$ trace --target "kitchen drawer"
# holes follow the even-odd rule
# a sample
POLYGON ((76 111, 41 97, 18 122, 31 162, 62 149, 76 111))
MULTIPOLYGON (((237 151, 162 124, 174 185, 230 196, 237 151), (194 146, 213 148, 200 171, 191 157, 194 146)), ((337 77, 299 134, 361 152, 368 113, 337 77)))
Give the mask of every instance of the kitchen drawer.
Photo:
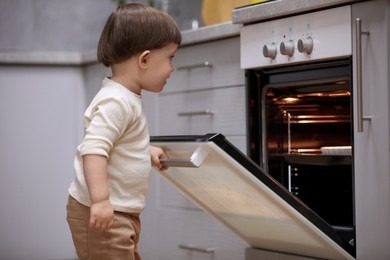
POLYGON ((233 87, 183 93, 160 94, 158 102, 158 115, 156 119, 159 130, 159 135, 187 135, 202 134, 216 132, 222 132, 225 136, 234 135, 246 135, 245 88, 244 86, 233 87))
POLYGON ((245 81, 244 71, 240 69, 240 60, 239 37, 232 38, 191 46, 186 46, 178 49, 173 62, 175 70, 171 75, 164 89, 164 92, 186 91, 191 90, 210 88, 225 86, 243 85, 245 81), (204 65, 207 61, 209 66, 204 65))
POLYGON ((152 259, 165 260, 181 260, 185 259, 198 260, 231 260, 244 259, 244 249, 249 246, 237 236, 212 217, 204 212, 196 211, 172 211, 158 209, 157 213, 162 224, 159 228, 159 232, 155 232, 155 240, 159 242, 157 247, 163 244, 159 250, 159 255, 152 259), (214 250, 213 252, 200 252, 195 250, 191 250, 191 247, 196 248, 214 250))

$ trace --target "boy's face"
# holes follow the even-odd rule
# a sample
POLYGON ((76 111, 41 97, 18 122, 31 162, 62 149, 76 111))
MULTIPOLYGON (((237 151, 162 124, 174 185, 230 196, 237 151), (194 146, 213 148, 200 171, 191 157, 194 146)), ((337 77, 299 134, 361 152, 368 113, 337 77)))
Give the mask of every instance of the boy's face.
POLYGON ((178 45, 174 43, 170 43, 165 46, 159 49, 155 49, 151 50, 148 59, 148 65, 144 79, 142 89, 153 92, 160 92, 163 88, 167 81, 170 75, 174 70, 172 60, 176 52, 178 45))

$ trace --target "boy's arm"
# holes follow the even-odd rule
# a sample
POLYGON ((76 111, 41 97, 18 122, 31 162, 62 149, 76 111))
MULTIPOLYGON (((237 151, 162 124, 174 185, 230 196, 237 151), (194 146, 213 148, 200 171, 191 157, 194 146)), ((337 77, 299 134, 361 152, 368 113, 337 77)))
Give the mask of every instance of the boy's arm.
POLYGON ((109 201, 109 193, 107 177, 107 159, 105 156, 88 154, 83 156, 84 174, 88 188, 90 198, 92 202, 90 210, 90 220, 89 224, 91 228, 111 228, 113 222, 114 212, 110 202, 109 201))

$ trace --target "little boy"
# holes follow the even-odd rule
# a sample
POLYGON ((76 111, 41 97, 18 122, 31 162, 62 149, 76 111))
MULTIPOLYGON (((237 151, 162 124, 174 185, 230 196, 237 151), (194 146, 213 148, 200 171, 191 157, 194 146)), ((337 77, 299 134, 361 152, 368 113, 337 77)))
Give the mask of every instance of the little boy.
POLYGON ((160 170, 167 169, 159 160, 168 156, 159 148, 150 146, 148 128, 143 108, 141 90, 161 92, 168 78, 173 69, 172 60, 181 41, 180 31, 174 20, 167 14, 148 6, 140 4, 129 4, 120 6, 111 15, 105 25, 98 44, 98 60, 111 69, 113 75, 103 80, 101 89, 94 98, 84 114, 85 137, 77 149, 74 163, 76 176, 69 189, 69 197, 67 207, 67 219, 77 253, 80 259, 121 259, 141 259, 137 248, 140 232, 140 222, 139 215, 145 206, 145 198, 152 164, 160 170))

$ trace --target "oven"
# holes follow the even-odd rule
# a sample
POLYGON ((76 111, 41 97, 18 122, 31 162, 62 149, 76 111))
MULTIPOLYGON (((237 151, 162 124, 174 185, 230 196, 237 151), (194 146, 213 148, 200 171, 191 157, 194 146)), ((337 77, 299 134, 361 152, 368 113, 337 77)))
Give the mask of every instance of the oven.
POLYGON ((335 226, 347 227, 352 230, 354 226, 353 215, 353 195, 352 142, 353 137, 352 110, 352 94, 351 79, 352 66, 351 61, 348 57, 344 59, 330 60, 319 62, 270 68, 262 68, 247 70, 248 130, 248 155, 273 177, 329 223, 335 226))
POLYGON ((276 180, 337 230, 347 231, 352 243, 355 235, 354 209, 353 145, 353 100, 352 75, 351 6, 344 6, 319 12, 270 21, 244 27, 241 32, 241 64, 246 70, 248 138, 248 156, 256 162, 276 180))
POLYGON ((248 155, 272 176, 331 225, 354 230, 353 167, 353 137, 352 92, 351 6, 344 6, 319 12, 270 21, 244 27, 241 34, 241 62, 246 70, 247 83, 248 155), (257 51, 262 46, 262 52, 257 51))

